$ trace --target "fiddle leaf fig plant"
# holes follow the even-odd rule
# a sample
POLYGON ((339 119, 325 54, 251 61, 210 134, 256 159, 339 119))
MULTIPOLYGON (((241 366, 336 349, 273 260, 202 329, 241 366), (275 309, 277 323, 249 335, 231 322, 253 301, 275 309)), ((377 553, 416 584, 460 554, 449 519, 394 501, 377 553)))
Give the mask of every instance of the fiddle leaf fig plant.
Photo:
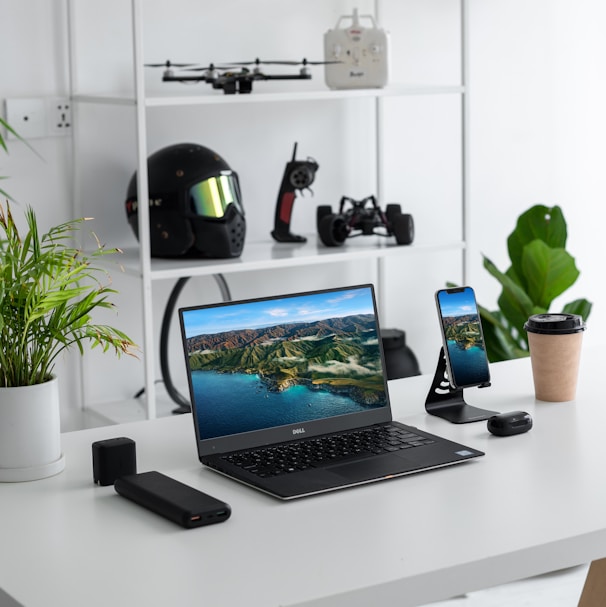
MULTIPOLYGON (((519 217, 515 228, 508 238, 507 243, 511 265, 505 273, 501 272, 489 258, 483 256, 483 266, 503 286, 498 302, 498 310, 492 312, 479 305, 488 358, 492 362, 528 356, 528 347, 524 325, 529 316, 548 312, 553 301, 575 283, 580 273, 576 266, 575 259, 566 251, 567 225, 560 206, 535 205, 519 217)), ((593 305, 585 299, 578 299, 565 305, 559 312, 581 315, 586 321, 593 305)))
POLYGON ((76 346, 82 354, 86 342, 93 348, 100 347, 103 351, 112 350, 119 356, 123 353, 133 355, 136 347, 130 338, 121 331, 106 325, 94 323, 91 314, 96 309, 114 307, 107 297, 117 291, 111 289, 106 271, 93 264, 102 256, 119 252, 119 249, 105 249, 98 241, 92 253, 87 254, 71 245, 74 233, 86 219, 76 219, 53 227, 40 236, 35 213, 30 207, 25 210, 27 229, 22 235, 19 231, 9 204, 0 205, 0 387, 12 387, 38 384, 51 380, 55 362, 62 352, 76 346))

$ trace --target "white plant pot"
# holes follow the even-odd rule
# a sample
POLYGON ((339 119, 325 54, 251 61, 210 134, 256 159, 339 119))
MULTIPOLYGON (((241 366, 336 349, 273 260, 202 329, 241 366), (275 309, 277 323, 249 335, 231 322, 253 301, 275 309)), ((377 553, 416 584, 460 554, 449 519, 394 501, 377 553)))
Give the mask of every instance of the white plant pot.
POLYGON ((58 380, 54 379, 39 385, 4 388, 0 388, 0 482, 18 482, 42 479, 59 473, 65 468, 65 459, 61 451, 60 428, 60 412, 58 380))

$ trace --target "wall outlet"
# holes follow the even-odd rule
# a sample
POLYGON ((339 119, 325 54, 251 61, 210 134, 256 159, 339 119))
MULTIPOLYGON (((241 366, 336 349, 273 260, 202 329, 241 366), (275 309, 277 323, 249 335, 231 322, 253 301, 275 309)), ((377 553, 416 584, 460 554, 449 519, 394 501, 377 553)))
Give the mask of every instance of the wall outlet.
POLYGON ((66 136, 71 132, 72 124, 72 118, 71 103, 69 98, 52 98, 48 100, 47 107, 47 118, 48 134, 51 136, 66 136))
MULTIPOLYGON (((56 136, 67 136, 71 133, 72 125, 72 115, 70 98, 65 97, 51 98, 17 98, 5 100, 6 118, 7 123, 25 140, 37 138, 56 136)), ((7 130, 7 139, 17 139, 11 132, 7 130)))

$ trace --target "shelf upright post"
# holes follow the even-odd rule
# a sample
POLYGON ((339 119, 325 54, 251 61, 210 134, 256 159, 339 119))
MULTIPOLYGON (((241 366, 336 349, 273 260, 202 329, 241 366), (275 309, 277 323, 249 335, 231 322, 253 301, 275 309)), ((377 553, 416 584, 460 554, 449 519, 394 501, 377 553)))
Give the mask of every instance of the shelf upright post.
POLYGON ((138 165, 137 174, 139 250, 140 271, 142 284, 141 293, 141 301, 143 316, 143 356, 145 380, 146 409, 147 419, 154 419, 156 415, 155 367, 153 325, 150 234, 149 227, 149 193, 147 163, 146 110, 145 100, 143 23, 142 14, 142 0, 132 0, 133 58, 135 93, 136 127, 138 165))
POLYGON ((461 194, 462 198, 462 238, 464 245, 462 253, 462 284, 466 284, 469 279, 469 273, 470 257, 469 253, 470 227, 470 215, 469 211, 470 197, 470 171, 469 138, 470 130, 469 83, 469 19, 468 0, 460 0, 461 39, 460 43, 461 49, 461 126, 462 190, 461 194))
MULTIPOLYGON (((383 166, 384 162, 383 153, 384 111, 384 100, 382 95, 379 94, 375 96, 375 151, 376 173, 375 177, 376 183, 376 194, 379 205, 383 205, 384 189, 384 171, 383 166)), ((380 0, 374 0, 374 16, 376 23, 380 23, 380 0)))
MULTIPOLYGON (((75 0, 68 0, 64 8, 65 12, 66 40, 64 50, 67 60, 67 82, 69 93, 70 105, 72 109, 72 124, 69 142, 69 155, 71 162, 69 163, 70 205, 72 217, 84 217, 84 213, 78 192, 82 191, 79 165, 79 154, 74 153, 76 142, 79 136, 79 122, 74 105, 74 98, 79 89, 79 84, 77 80, 77 66, 76 59, 77 45, 75 19, 75 0)), ((79 374, 76 379, 81 411, 85 409, 87 401, 84 378, 85 372, 84 356, 78 356, 79 374)), ((78 235, 78 245, 83 247, 82 234, 78 235)))
MULTIPOLYGON (((383 144, 384 122, 384 100, 382 95, 376 95, 375 100, 375 167, 376 197, 379 205, 384 206, 384 165, 383 144)), ((378 255, 376 272, 377 274, 377 283, 379 316, 384 326, 387 312, 385 301, 386 267, 386 260, 382 257, 378 255)), ((374 0, 374 17, 376 23, 380 23, 380 0, 374 0)))

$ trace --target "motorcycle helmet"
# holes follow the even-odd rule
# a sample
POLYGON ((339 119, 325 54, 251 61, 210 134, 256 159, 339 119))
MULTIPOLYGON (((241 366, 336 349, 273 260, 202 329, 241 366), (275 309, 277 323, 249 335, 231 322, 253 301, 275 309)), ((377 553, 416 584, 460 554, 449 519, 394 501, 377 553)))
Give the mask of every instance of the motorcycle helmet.
MULTIPOLYGON (((243 248, 246 228, 238 177, 221 156, 200 144, 184 143, 166 147, 152 154, 148 159, 149 202, 151 255, 155 257, 182 257, 227 258, 240 256, 243 248)), ((137 173, 135 172, 128 185, 126 207, 127 218, 138 239, 138 224, 137 173)))

